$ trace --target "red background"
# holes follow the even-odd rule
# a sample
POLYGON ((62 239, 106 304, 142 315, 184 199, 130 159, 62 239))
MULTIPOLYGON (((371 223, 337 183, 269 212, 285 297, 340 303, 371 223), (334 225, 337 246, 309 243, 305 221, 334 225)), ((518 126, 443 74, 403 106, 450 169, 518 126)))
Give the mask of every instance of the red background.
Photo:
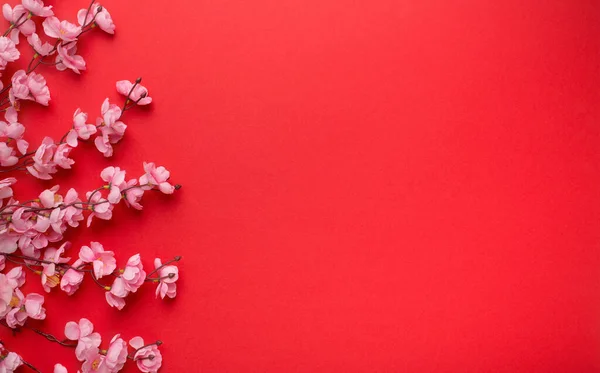
MULTIPOLYGON (((600 4, 597 0, 506 1, 366 0, 241 0, 103 1, 118 26, 114 38, 97 31, 83 36, 80 50, 90 67, 80 76, 43 67, 53 96, 49 109, 26 105, 20 116, 34 145, 46 134, 59 138, 69 126, 76 106, 96 116, 104 96, 117 99, 114 81, 142 76, 155 101, 149 109, 127 113, 128 132, 112 159, 105 159, 89 145, 75 151, 75 170, 62 173, 56 182, 85 191, 100 185, 99 170, 108 165, 124 166, 133 177, 141 174, 144 159, 167 166, 183 188, 174 197, 147 196, 142 214, 119 207, 113 222, 75 231, 70 237, 77 247, 95 239, 117 252, 121 263, 139 251, 149 266, 154 256, 183 255, 178 298, 171 302, 155 301, 152 285, 133 298, 121 313, 106 306, 102 291, 89 281, 71 299, 58 291, 47 298, 48 316, 42 327, 60 336, 66 321, 89 317, 107 341, 114 333, 163 340, 164 372, 600 372, 600 108, 600 4)), ((16 339, 3 329, 0 338, 46 373, 56 361, 75 368, 73 353, 27 332, 16 339)), ((57 16, 71 20, 86 1, 55 1, 57 16)), ((51 185, 21 177, 23 200, 51 185)), ((30 289, 42 290, 32 274, 30 289)))

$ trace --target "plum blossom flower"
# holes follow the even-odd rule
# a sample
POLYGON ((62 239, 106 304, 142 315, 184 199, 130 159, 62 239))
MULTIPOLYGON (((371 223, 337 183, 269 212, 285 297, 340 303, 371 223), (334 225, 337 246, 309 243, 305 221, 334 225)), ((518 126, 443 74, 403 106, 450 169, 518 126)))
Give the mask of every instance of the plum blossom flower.
POLYGON ((67 323, 65 327, 65 336, 70 340, 78 342, 75 351, 76 356, 79 361, 84 361, 89 353, 97 353, 101 342, 101 337, 99 333, 93 331, 94 326, 87 318, 81 318, 78 324, 72 321, 67 323))
POLYGON ((17 182, 16 178, 12 177, 8 178, 7 178, 0 180, 0 199, 3 199, 8 198, 13 196, 13 191, 11 187, 11 186, 17 182))
POLYGON ((92 263, 95 277, 99 279, 106 275, 113 273, 116 268, 116 261, 113 251, 105 251, 102 245, 98 242, 91 242, 89 246, 82 246, 79 253, 80 260, 84 263, 92 263))
POLYGON ((159 283, 156 289, 155 295, 158 299, 159 294, 162 299, 166 296, 173 299, 176 295, 176 282, 178 279, 178 267, 173 265, 163 265, 159 257, 154 260, 154 265, 159 277, 154 281, 159 283))
POLYGON ((24 7, 33 14, 37 16, 44 17, 48 17, 53 15, 52 6, 44 6, 43 1, 39 0, 23 0, 22 2, 24 7))
POLYGON ((107 198, 110 203, 115 204, 119 202, 121 197, 120 185, 124 183, 125 177, 125 172, 118 167, 109 166, 101 172, 101 179, 108 183, 109 193, 107 198))
POLYGON ((61 21, 56 17, 50 16, 44 20, 43 24, 44 31, 46 35, 52 38, 59 39, 66 42, 71 42, 76 40, 81 30, 81 27, 75 25, 65 20, 61 21))
POLYGON ((162 364, 162 356, 158 346, 160 342, 148 345, 146 345, 141 337, 138 336, 133 338, 129 341, 129 345, 135 349, 133 360, 135 361, 139 370, 145 373, 156 373, 160 368, 162 364))
POLYGON ((139 287, 144 283, 146 277, 146 273, 143 269, 143 266, 140 258, 140 254, 137 254, 130 257, 121 275, 124 281, 124 285, 125 289, 131 292, 136 292, 139 287))
POLYGON ((7 122, 0 121, 0 137, 6 137, 16 142, 17 148, 21 154, 25 154, 29 145, 28 142, 23 139, 25 128, 22 124, 18 123, 17 112, 15 108, 11 106, 7 109, 5 114, 5 118, 7 122))
POLYGON ((65 250, 71 246, 70 242, 65 242, 59 249, 51 248, 47 248, 44 253, 44 259, 47 263, 42 263, 43 270, 42 271, 41 279, 43 287, 46 292, 50 292, 51 288, 57 286, 60 282, 60 273, 56 269, 57 264, 67 263, 71 258, 63 258, 61 257, 65 250))
POLYGON ((68 134, 66 138, 66 142, 72 147, 77 147, 77 138, 84 140, 88 140, 90 136, 96 133, 96 126, 92 124, 87 124, 88 114, 81 111, 78 107, 75 112, 73 116, 73 128, 68 134))
POLYGON ((70 169, 75 162, 74 160, 68 157, 73 148, 66 143, 62 143, 57 146, 53 161, 58 166, 64 169, 70 169))
POLYGON ((109 12, 103 7, 99 3, 94 6, 93 12, 86 9, 81 9, 77 14, 78 22, 82 27, 87 25, 93 21, 102 30, 110 34, 114 34, 115 26, 111 16, 109 12))
POLYGON ((13 295, 14 290, 9 281, 6 275, 0 272, 0 317, 4 317, 11 309, 11 303, 13 295))
POLYGON ((54 154, 56 150, 57 146, 54 142, 50 137, 45 137, 40 146, 37 150, 33 158, 34 163, 32 166, 28 166, 27 170, 34 176, 41 179, 51 179, 50 173, 51 174, 56 172, 56 165, 53 160, 54 154))
POLYGON ((9 62, 13 62, 17 60, 20 56, 20 52, 16 48, 15 43, 10 39, 1 35, 0 40, 0 70, 4 70, 9 62))
POLYGON ((2 12, 4 17, 7 21, 11 23, 12 30, 9 35, 11 40, 16 44, 20 43, 19 42, 19 33, 23 33, 26 37, 30 35, 36 30, 35 24, 28 16, 28 10, 22 5, 17 5, 12 9, 9 4, 4 4, 2 8, 2 12))
POLYGON ((129 290, 127 288, 125 280, 120 276, 114 280, 110 290, 105 293, 106 301, 111 307, 115 307, 120 310, 125 306, 125 302, 124 298, 129 294, 129 290))
POLYGON ((99 127, 102 133, 102 135, 95 138, 95 144, 98 150, 103 153, 105 157, 112 156, 113 152, 112 144, 115 144, 121 140, 127 127, 126 124, 119 120, 122 113, 121 108, 114 104, 110 104, 108 97, 103 103, 101 109, 101 117, 97 119, 97 127, 99 127))
POLYGON ((83 360, 84 362, 82 366, 82 373, 114 373, 117 371, 109 370, 106 366, 106 359, 105 355, 99 353, 98 351, 88 350, 85 355, 83 360))
POLYGON ((140 185, 145 186, 145 189, 150 189, 154 186, 158 186, 159 190, 163 193, 168 194, 172 194, 176 188, 168 182, 170 176, 170 172, 166 168, 162 166, 156 167, 154 163, 151 162, 149 163, 144 162, 145 175, 141 176, 139 180, 140 185))
POLYGON ((9 92, 11 103, 15 104, 16 99, 29 100, 34 101, 47 107, 50 99, 50 94, 49 89, 47 86, 45 78, 40 74, 33 72, 28 74, 23 70, 19 70, 13 74, 12 80, 12 86, 9 92))
POLYGON ((140 187, 133 187, 137 185, 137 179, 131 179, 125 185, 120 188, 124 190, 123 194, 126 205, 133 208, 138 210, 142 210, 143 206, 139 202, 144 194, 144 190, 140 187))
POLYGON ((127 359, 128 352, 127 351, 127 344, 117 333, 112 339, 108 348, 106 352, 106 359, 105 363, 110 372, 116 372, 120 371, 123 367, 127 359))
POLYGON ((0 142, 0 166, 7 167, 15 165, 18 161, 18 158, 14 149, 6 144, 5 142, 0 142))
POLYGON ((14 293, 17 299, 12 301, 16 303, 14 308, 6 315, 6 321, 9 327, 13 328, 24 325, 25 322, 28 317, 37 320, 43 320, 46 316, 45 308, 43 306, 44 298, 41 294, 31 293, 24 297, 22 293, 19 289, 15 289, 14 293))
POLYGON ((85 61, 82 56, 75 54, 77 50, 76 43, 71 43, 64 46, 61 44, 57 45, 56 67, 59 71, 63 71, 69 69, 80 75, 80 70, 86 70, 86 65, 85 61))
POLYGON ((0 360, 0 372, 5 373, 12 373, 19 367, 23 364, 23 360, 17 353, 13 352, 8 352, 0 342, 0 355, 3 357, 0 360))
POLYGON ((75 189, 70 188, 64 198, 64 203, 67 207, 63 209, 63 214, 62 218, 64 223, 68 224, 72 227, 77 227, 80 221, 84 219, 82 210, 78 208, 70 205, 76 202, 81 202, 75 189))
POLYGON ((83 280, 84 276, 82 272, 72 269, 68 269, 62 277, 60 283, 60 288, 68 295, 73 295, 78 289, 83 280))
POLYGON ((41 56, 47 56, 53 53, 54 47, 50 43, 46 42, 42 42, 40 38, 36 33, 32 33, 31 35, 27 37, 27 40, 37 54, 41 56))
POLYGON ((148 96, 148 89, 137 82, 133 83, 127 80, 121 80, 116 83, 116 87, 118 92, 139 105, 147 105, 152 102, 152 98, 148 96))
POLYGON ((87 191, 86 196, 90 203, 89 208, 91 209, 91 213, 88 217, 87 222, 87 226, 89 227, 94 217, 97 217, 104 220, 110 220, 112 217, 112 211, 114 206, 106 199, 101 196, 100 193, 88 192, 87 191))

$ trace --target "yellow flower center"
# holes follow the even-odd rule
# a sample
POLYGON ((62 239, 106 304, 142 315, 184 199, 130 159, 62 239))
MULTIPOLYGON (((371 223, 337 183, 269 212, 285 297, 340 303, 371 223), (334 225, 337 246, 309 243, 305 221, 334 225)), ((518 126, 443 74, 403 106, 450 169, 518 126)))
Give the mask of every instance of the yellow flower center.
POLYGON ((10 307, 14 307, 18 306, 20 302, 19 298, 15 295, 13 295, 9 304, 10 307))
POLYGON ((48 285, 48 286, 53 287, 57 286, 60 283, 60 279, 58 274, 53 274, 55 275, 49 276, 47 277, 46 281, 48 285))

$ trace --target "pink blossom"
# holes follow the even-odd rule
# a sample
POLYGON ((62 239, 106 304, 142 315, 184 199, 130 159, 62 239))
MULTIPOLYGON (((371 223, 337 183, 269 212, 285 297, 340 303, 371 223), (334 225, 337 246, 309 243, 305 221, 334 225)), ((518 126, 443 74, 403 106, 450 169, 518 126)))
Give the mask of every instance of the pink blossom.
POLYGON ((55 364, 54 369, 54 373, 68 373, 67 369, 61 364, 55 364))
POLYGON ((82 318, 78 323, 72 322, 68 322, 65 327, 65 336, 70 340, 78 342, 75 351, 76 356, 79 361, 83 361, 86 360, 88 355, 98 353, 99 348, 101 341, 101 337, 99 333, 94 333, 93 330, 94 326, 88 319, 82 318))
POLYGON ((101 179, 108 183, 109 193, 107 198, 110 203, 115 204, 119 202, 121 197, 121 194, 119 186, 124 183, 125 177, 125 172, 118 167, 109 166, 101 172, 101 179))
POLYGON ((122 310, 124 308, 125 304, 125 300, 121 297, 116 296, 111 292, 109 291, 105 293, 105 297, 108 304, 112 307, 114 307, 118 309, 118 310, 122 310))
POLYGON ((8 352, 0 342, 0 355, 4 357, 0 361, 0 372, 5 373, 12 373, 19 367, 23 364, 22 358, 17 354, 13 352, 8 352))
POLYGON ((106 366, 113 372, 117 372, 122 369, 127 359, 128 352, 127 351, 127 344, 117 333, 112 339, 106 353, 106 366))
POLYGON ((152 98, 148 96, 148 92, 147 88, 138 83, 139 84, 135 84, 127 80, 121 80, 116 83, 116 87, 118 92, 128 98, 132 101, 137 102, 138 105, 146 105, 152 103, 152 98))
POLYGON ((24 297, 22 293, 19 289, 15 289, 14 292, 18 300, 16 305, 6 316, 6 321, 9 327, 14 328, 18 326, 23 326, 28 317, 37 320, 43 320, 46 316, 45 310, 43 306, 44 300, 43 296, 35 293, 31 293, 24 297))
POLYGON ((16 48, 15 43, 10 39, 1 35, 0 40, 0 69, 3 70, 5 69, 8 62, 13 62, 17 60, 20 56, 20 52, 16 48))
POLYGON ((82 272, 72 269, 68 269, 62 277, 60 284, 60 288, 68 295, 73 295, 78 289, 83 280, 84 276, 82 272))
POLYGON ((73 206, 69 206, 75 202, 81 202, 75 189, 70 188, 64 198, 64 204, 68 206, 63 209, 64 214, 63 217, 63 221, 68 224, 72 227, 77 227, 80 221, 84 219, 82 210, 78 208, 73 206))
POLYGON ((19 44, 19 33, 23 33, 26 37, 30 35, 36 30, 35 24, 28 16, 28 12, 23 5, 17 5, 12 9, 9 4, 4 4, 2 8, 2 12, 5 19, 10 22, 13 27, 10 33, 10 38, 15 44, 19 44), (14 27, 18 25, 18 27, 14 27))
POLYGON ((84 263, 92 263, 95 277, 99 279, 106 275, 113 273, 116 268, 116 261, 113 251, 105 251, 102 245, 98 242, 91 242, 90 246, 82 246, 79 255, 80 260, 84 263))
POLYGON ((9 280, 5 274, 0 273, 0 318, 5 316, 11 309, 10 302, 11 304, 14 289, 10 284, 9 280))
POLYGON ((8 198, 13 196, 13 191, 11 187, 11 186, 17 182, 16 178, 12 177, 11 178, 7 178, 0 180, 0 199, 3 199, 8 198))
POLYGON ((34 163, 32 166, 28 166, 27 170, 34 176, 41 179, 51 179, 50 173, 56 173, 56 166, 53 160, 54 154, 57 147, 53 140, 49 137, 45 137, 40 146, 37 150, 33 158, 34 163))
POLYGON ((28 76, 27 81, 27 85, 29 89, 30 97, 26 99, 32 100, 42 105, 47 106, 50 99, 50 94, 49 89, 47 86, 45 78, 40 74, 34 72, 30 72, 28 76))
POLYGON ((34 33, 31 34, 31 35, 27 37, 27 40, 37 54, 41 56, 46 56, 50 55, 53 51, 54 48, 50 43, 46 42, 42 43, 42 42, 38 34, 34 33))
POLYGON ((144 283, 146 277, 146 273, 143 269, 143 266, 141 262, 140 256, 141 255, 137 254, 131 257, 130 257, 123 272, 121 276, 125 283, 125 288, 129 291, 136 292, 139 287, 144 283))
POLYGON ((48 17, 53 15, 52 6, 44 6, 44 3, 40 0, 23 0, 22 2, 24 7, 32 13, 37 16, 44 17, 48 17))
POLYGON ((85 61, 82 56, 75 54, 77 50, 76 43, 72 43, 64 46, 60 43, 57 47, 57 51, 58 55, 56 57, 56 67, 59 71, 63 71, 68 68, 75 72, 75 73, 80 74, 80 70, 86 70, 86 65, 85 61))
POLYGON ((82 373, 115 373, 114 371, 110 370, 106 367, 106 360, 105 356, 101 354, 98 351, 88 350, 84 357, 84 362, 82 366, 82 373))
POLYGON ((41 279, 43 287, 46 292, 50 292, 51 288, 57 286, 60 282, 59 278, 60 273, 56 269, 56 264, 67 263, 71 258, 63 258, 61 257, 65 250, 71 246, 70 242, 65 242, 59 249, 51 248, 47 248, 44 253, 44 260, 52 263, 42 263, 43 271, 42 269, 41 279))
POLYGON ((146 346, 143 339, 138 336, 131 339, 129 343, 135 350, 133 359, 136 363, 139 370, 145 373, 156 373, 160 368, 162 364, 162 356, 157 344, 153 344, 146 346))
POLYGON ((7 167, 13 166, 14 165, 18 162, 18 158, 14 149, 6 144, 5 142, 0 142, 0 166, 7 167))
POLYGON ((54 163, 58 166, 64 169, 70 169, 75 162, 74 160, 68 157, 73 148, 66 143, 58 145, 54 157, 54 163))
POLYGON ((126 205, 138 210, 142 210, 143 206, 139 202, 144 194, 144 190, 140 187, 131 188, 137 185, 137 179, 132 179, 127 182, 127 184, 121 187, 122 190, 127 189, 123 193, 125 200, 126 205))
POLYGON ((17 111, 12 106, 7 109, 5 114, 5 118, 8 122, 0 121, 0 136, 8 138, 16 141, 17 148, 21 154, 25 154, 29 145, 27 141, 23 140, 23 136, 25 129, 23 125, 17 122, 17 111))
POLYGON ((86 195, 91 204, 90 203, 91 214, 89 214, 87 221, 87 226, 90 227, 93 217, 97 217, 104 220, 110 220, 112 217, 112 211, 114 206, 106 199, 102 197, 100 193, 87 192, 86 195))
POLYGON ((162 266, 162 261, 157 257, 154 262, 155 269, 157 269, 158 276, 158 280, 154 280, 160 282, 156 289, 156 297, 160 296, 163 300, 165 296, 173 299, 176 295, 176 282, 178 279, 178 267, 171 265, 162 266))
POLYGON ((144 162, 145 175, 141 176, 139 180, 141 186, 146 186, 145 190, 146 189, 151 189, 152 186, 158 186, 160 191, 166 194, 172 194, 176 188, 168 182, 171 173, 162 166, 156 167, 154 163, 151 162, 149 163, 144 162))
POLYGON ((115 144, 121 140, 127 127, 120 119, 122 113, 121 108, 114 104, 110 104, 108 98, 103 102, 101 109, 102 117, 97 119, 97 127, 100 127, 103 136, 96 137, 95 142, 97 149, 107 157, 112 156, 113 152, 112 144, 115 144))
POLYGON ((56 17, 52 16, 46 18, 42 24, 45 32, 49 37, 61 40, 67 42, 75 41, 79 35, 81 27, 75 25, 65 20, 61 21, 56 17))
POLYGON ((77 146, 77 138, 84 140, 88 140, 92 134, 96 134, 96 126, 92 124, 87 124, 88 115, 77 108, 73 116, 73 129, 69 133, 66 140, 69 145, 73 147, 77 146))
POLYGON ((114 34, 115 26, 111 17, 111 16, 107 10, 98 3, 91 12, 86 9, 81 9, 77 14, 78 22, 82 27, 89 24, 93 20, 98 27, 102 30, 110 34, 114 34))
POLYGON ((13 289, 16 289, 24 285, 26 279, 25 274, 22 267, 18 266, 13 268, 7 273, 6 272, 6 277, 8 281, 9 286, 13 289))

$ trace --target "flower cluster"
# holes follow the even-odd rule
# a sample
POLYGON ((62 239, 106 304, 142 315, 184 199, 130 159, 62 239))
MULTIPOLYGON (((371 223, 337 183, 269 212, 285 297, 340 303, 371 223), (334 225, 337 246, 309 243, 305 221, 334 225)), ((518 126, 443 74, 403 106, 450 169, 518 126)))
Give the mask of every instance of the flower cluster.
MULTIPOLYGON (((139 336, 126 341, 116 334, 103 349, 101 336, 87 319, 67 323, 65 330, 66 339, 60 339, 30 326, 29 320, 46 320, 43 294, 32 292, 25 294, 26 270, 39 277, 40 288, 47 294, 58 288, 70 296, 77 292, 86 277, 100 287, 109 306, 121 310, 125 305, 129 295, 136 292, 144 285, 155 287, 156 298, 172 298, 176 297, 180 255, 165 261, 155 257, 152 268, 144 267, 140 253, 133 255, 119 265, 116 254, 96 241, 79 245, 78 251, 64 238, 67 230, 84 224, 89 227, 94 219, 111 220, 115 206, 122 202, 128 207, 141 211, 143 196, 149 191, 171 195, 182 186, 171 182, 169 170, 152 162, 143 162, 143 171, 135 177, 127 177, 126 171, 116 166, 105 167, 100 173, 100 182, 97 188, 81 193, 73 188, 61 190, 58 185, 44 190, 34 198, 22 202, 15 197, 18 173, 24 172, 36 178, 48 180, 61 169, 68 170, 76 163, 70 154, 81 142, 90 141, 106 158, 113 155, 115 145, 121 141, 127 128, 122 116, 130 109, 152 103, 148 89, 141 85, 141 79, 116 81, 116 91, 125 97, 121 106, 105 98, 95 121, 79 108, 75 110, 72 122, 59 140, 46 136, 36 148, 26 140, 25 125, 19 122, 19 113, 28 101, 48 107, 51 100, 50 90, 43 75, 36 71, 40 66, 53 66, 59 71, 70 70, 78 74, 87 68, 83 56, 77 54, 78 44, 84 33, 97 29, 113 35, 116 27, 108 10, 94 0, 76 13, 76 23, 57 18, 51 6, 45 5, 42 0, 24 0, 18 5, 3 4, 2 13, 10 25, 0 38, 0 73, 22 56, 16 46, 24 39, 31 49, 32 57, 26 67, 17 69, 4 84, 0 80, 0 111, 4 111, 4 120, 0 120, 0 173, 7 173, 6 177, 0 179, 0 325, 12 330, 29 329, 51 341, 75 350, 75 356, 81 364, 80 372, 96 372, 115 373, 121 370, 127 361, 135 362, 141 372, 156 373, 162 364, 161 341, 146 344, 139 336)), ((34 366, 0 342, 0 372, 10 373, 22 365, 39 372, 34 366)), ((62 364, 55 364, 54 373, 66 373, 67 369, 62 364)))

